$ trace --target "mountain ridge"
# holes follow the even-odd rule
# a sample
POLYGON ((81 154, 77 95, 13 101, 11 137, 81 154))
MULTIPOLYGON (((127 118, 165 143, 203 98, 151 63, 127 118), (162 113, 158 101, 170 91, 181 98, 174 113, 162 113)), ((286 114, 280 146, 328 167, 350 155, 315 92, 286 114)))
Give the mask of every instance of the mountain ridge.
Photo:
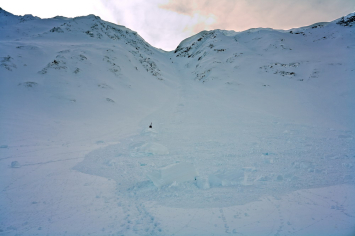
MULTIPOLYGON (((329 22, 322 22, 314 23, 308 26, 304 26, 290 29, 286 30, 281 30, 269 28, 252 28, 244 31, 224 30, 220 29, 216 29, 208 31, 202 31, 185 39, 178 45, 176 49, 170 51, 176 51, 182 43, 188 39, 193 37, 197 37, 197 35, 204 34, 208 32, 221 32, 226 35, 236 35, 240 33, 255 31, 262 30, 270 30, 282 32, 290 32, 303 30, 308 29, 313 29, 319 27, 323 27, 329 24, 333 23, 344 26, 351 27, 354 25, 355 20, 355 12, 353 12, 329 22)), ((120 28, 130 30, 134 35, 138 35, 138 38, 142 40, 151 46, 151 45, 144 40, 138 33, 129 29, 124 26, 115 24, 107 21, 102 20, 99 16, 95 16, 94 14, 90 14, 86 16, 81 16, 70 18, 71 17, 56 16, 52 18, 44 18, 44 19, 28 14, 22 16, 18 16, 11 13, 1 8, 0 9, 0 14, 8 17, 17 18, 21 22, 32 20, 43 20, 60 19, 69 21, 73 21, 83 19, 88 19, 99 20, 104 22, 109 25, 113 25, 120 28)), ((90 32, 85 32, 93 37, 90 32)), ((55 30, 59 30, 57 26, 55 30)), ((115 36, 108 36, 113 38, 115 36)), ((155 49, 159 49, 153 46, 155 49)), ((169 52, 168 50, 164 52, 169 52)), ((100 37, 100 35, 97 36, 100 37)))

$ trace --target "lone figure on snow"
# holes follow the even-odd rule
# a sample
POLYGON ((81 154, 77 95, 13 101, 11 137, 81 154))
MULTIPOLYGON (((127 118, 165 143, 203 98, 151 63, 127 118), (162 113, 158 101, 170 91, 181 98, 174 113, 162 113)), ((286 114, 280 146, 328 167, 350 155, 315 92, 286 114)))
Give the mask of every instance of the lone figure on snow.
POLYGON ((149 128, 152 128, 152 122, 149 126, 149 128))

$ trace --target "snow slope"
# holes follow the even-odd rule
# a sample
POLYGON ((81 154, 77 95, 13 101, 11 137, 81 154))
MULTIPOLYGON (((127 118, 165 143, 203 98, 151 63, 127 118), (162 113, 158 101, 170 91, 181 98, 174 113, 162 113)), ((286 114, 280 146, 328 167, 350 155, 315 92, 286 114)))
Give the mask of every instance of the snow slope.
POLYGON ((175 51, 166 52, 151 46, 134 31, 105 21, 93 15, 73 18, 57 17, 45 20, 30 15, 17 16, 0 9, 0 142, 0 235, 293 235, 353 235, 355 231, 355 166, 354 124, 355 118, 355 71, 354 54, 355 48, 354 13, 334 21, 285 31, 269 29, 252 29, 242 32, 215 30, 202 32, 183 41, 175 51), (152 121, 153 129, 147 128, 152 121))

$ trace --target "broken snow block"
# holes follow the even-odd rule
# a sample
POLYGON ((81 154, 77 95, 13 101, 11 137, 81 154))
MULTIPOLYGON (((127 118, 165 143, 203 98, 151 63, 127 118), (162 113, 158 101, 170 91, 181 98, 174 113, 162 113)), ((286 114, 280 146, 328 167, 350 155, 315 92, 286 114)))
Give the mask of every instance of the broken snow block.
POLYGON ((147 128, 143 130, 142 129, 141 135, 148 136, 155 136, 158 132, 153 128, 147 128))
POLYGON ((20 168, 20 165, 18 161, 12 161, 11 164, 11 168, 20 168))
POLYGON ((236 169, 232 170, 220 170, 217 172, 208 176, 209 185, 212 187, 217 187, 224 186, 222 187, 231 186, 242 184, 245 180, 245 173, 243 170, 239 169, 236 169))
POLYGON ((131 156, 154 155, 168 155, 169 153, 169 152, 168 148, 159 143, 149 142, 150 143, 145 143, 138 147, 135 147, 133 153, 131 153, 131 156))
POLYGON ((210 184, 208 178, 209 177, 203 177, 197 176, 196 179, 196 186, 201 189, 208 189, 210 188, 210 184))
POLYGON ((194 181, 197 174, 193 165, 194 164, 182 162, 184 163, 179 163, 167 166, 153 172, 147 175, 148 178, 153 182, 156 187, 161 187, 165 185, 169 185, 175 182, 177 183, 181 183, 189 181, 194 181))

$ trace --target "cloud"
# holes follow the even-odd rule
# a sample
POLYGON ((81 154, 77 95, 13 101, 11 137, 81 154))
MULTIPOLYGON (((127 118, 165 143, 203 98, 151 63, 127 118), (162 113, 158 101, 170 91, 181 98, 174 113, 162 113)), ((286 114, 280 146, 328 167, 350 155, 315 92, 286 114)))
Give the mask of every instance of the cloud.
POLYGON ((216 20, 213 24, 208 26, 217 29, 226 29, 238 31, 246 30, 250 28, 264 27, 280 29, 286 29, 308 25, 322 21, 330 21, 347 14, 355 10, 355 1, 351 0, 282 0, 221 0, 217 1, 207 0, 171 0, 166 4, 161 6, 161 8, 182 14, 191 16, 197 13, 201 15, 213 15, 216 20))
POLYGON ((287 29, 304 26, 323 21, 330 21, 347 14, 355 10, 355 0, 349 0, 249 0, 152 0, 148 1, 142 0, 101 0, 102 4, 111 11, 112 18, 118 23, 138 32, 145 40, 154 46, 162 48, 166 50, 173 50, 182 40, 203 30, 221 29, 241 31, 251 28, 265 27, 279 29, 287 29))
POLYGON ((114 23, 123 25, 137 32, 148 42, 154 46, 162 48, 166 50, 174 50, 181 41, 198 31, 209 29, 208 26, 215 22, 213 15, 201 15, 198 13, 191 14, 191 15, 165 9, 160 7, 169 3, 169 0, 152 0, 148 1, 138 0, 122 0, 118 1, 110 0, 101 0, 101 2, 105 7, 111 11, 111 18, 114 18, 114 23))

